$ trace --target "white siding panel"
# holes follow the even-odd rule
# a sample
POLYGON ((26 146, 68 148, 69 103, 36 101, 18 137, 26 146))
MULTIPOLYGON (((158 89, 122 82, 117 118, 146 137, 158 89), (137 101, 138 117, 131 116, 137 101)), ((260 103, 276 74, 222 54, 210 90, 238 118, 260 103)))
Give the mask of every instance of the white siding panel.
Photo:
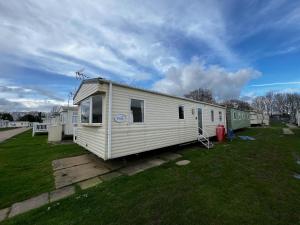
POLYGON ((201 104, 194 103, 186 100, 150 93, 114 85, 113 90, 112 111, 113 117, 119 114, 124 114, 127 116, 128 120, 122 123, 112 122, 112 158, 114 158, 137 153, 164 147, 193 141, 197 139, 198 132, 197 107, 201 107, 203 110, 203 125, 209 136, 215 136, 215 129, 218 124, 225 124, 226 119, 225 118, 226 112, 224 108, 201 104), (137 99, 144 100, 144 123, 138 124, 131 124, 129 119, 130 115, 130 99, 137 99), (178 108, 180 105, 184 105, 184 119, 182 120, 178 118, 178 108), (215 109, 215 120, 212 124, 210 120, 210 109, 215 109), (221 122, 219 122, 218 111, 222 111, 223 117, 221 122), (194 116, 192 113, 192 109, 194 109, 194 116))
MULTIPOLYGON (((83 86, 80 88, 91 88, 91 90, 84 90, 84 94, 80 94, 82 100, 87 97, 88 97, 87 93, 91 93, 91 94, 95 93, 95 90, 100 91, 103 95, 103 100, 102 104, 103 108, 102 121, 102 126, 98 126, 94 127, 81 124, 80 113, 80 103, 79 106, 79 121, 78 125, 76 129, 76 138, 75 142, 103 159, 107 159, 107 124, 108 102, 108 84, 99 85, 101 84, 87 84, 88 86, 81 85, 83 86)), ((80 89, 78 93, 82 92, 80 89)))
POLYGON ((207 133, 209 137, 217 136, 216 135, 216 127, 219 125, 224 125, 224 126, 226 130, 226 109, 217 107, 218 106, 204 105, 203 106, 203 125, 205 133, 207 133), (214 112, 214 121, 211 121, 211 110, 215 111, 214 112), (219 114, 220 110, 222 113, 222 121, 219 121, 219 114))
POLYGON ((105 156, 105 142, 103 141, 105 137, 105 132, 103 128, 99 127, 89 127, 81 126, 83 127, 78 127, 76 130, 76 143, 80 145, 98 156, 102 158, 106 157, 105 156))
POLYGON ((98 91, 100 91, 100 84, 96 83, 85 83, 87 84, 83 84, 76 95, 74 99, 74 104, 78 104, 81 101, 88 97, 94 93, 98 91))

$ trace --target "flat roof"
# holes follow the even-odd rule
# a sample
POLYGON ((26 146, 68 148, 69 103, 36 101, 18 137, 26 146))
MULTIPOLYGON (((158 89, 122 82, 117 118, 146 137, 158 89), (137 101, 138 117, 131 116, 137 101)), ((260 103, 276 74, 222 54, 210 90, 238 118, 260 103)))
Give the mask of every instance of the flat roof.
POLYGON ((240 109, 232 107, 227 107, 227 109, 232 110, 230 109, 244 112, 249 112, 252 110, 240 109))
POLYGON ((73 98, 73 100, 74 100, 78 92, 83 84, 94 83, 108 83, 106 84, 112 83, 112 85, 114 85, 132 89, 150 93, 158 95, 160 95, 175 98, 192 102, 197 103, 209 105, 225 109, 227 107, 222 106, 218 104, 209 103, 201 101, 194 100, 189 98, 181 97, 173 95, 163 93, 151 90, 141 88, 119 83, 109 80, 107 80, 103 78, 93 78, 91 79, 87 79, 82 81, 73 98))

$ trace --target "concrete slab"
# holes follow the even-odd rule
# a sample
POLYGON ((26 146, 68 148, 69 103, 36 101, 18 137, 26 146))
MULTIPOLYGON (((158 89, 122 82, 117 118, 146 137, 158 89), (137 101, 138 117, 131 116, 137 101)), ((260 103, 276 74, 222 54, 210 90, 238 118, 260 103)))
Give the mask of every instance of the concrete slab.
POLYGON ((289 128, 294 129, 298 128, 297 127, 296 125, 292 124, 286 124, 289 128))
POLYGON ((17 129, 13 129, 4 131, 0 131, 0 143, 15 136, 16 135, 24 132, 30 129, 31 128, 15 128, 17 129))
POLYGON ((148 163, 153 167, 161 165, 167 161, 157 158, 153 158, 146 161, 148 163))
POLYGON ((164 160, 169 161, 175 160, 183 156, 181 155, 176 153, 170 152, 165 152, 167 153, 163 153, 158 157, 164 160))
POLYGON ((108 181, 117 177, 122 176, 122 173, 116 171, 114 172, 108 173, 104 175, 102 175, 100 176, 101 180, 106 181, 108 181))
POLYGON ((75 193, 75 189, 74 186, 69 186, 50 192, 50 202, 58 201, 59 200, 67 197, 74 194, 75 193))
POLYGON ((295 133, 293 131, 288 128, 283 128, 283 134, 288 135, 292 135, 295 133))
POLYGON ((125 166, 126 166, 126 164, 124 160, 120 159, 115 159, 107 161, 104 162, 103 160, 103 162, 107 168, 108 168, 112 171, 117 170, 125 166))
POLYGON ((92 178, 78 183, 78 184, 82 190, 86 190, 85 189, 93 187, 103 182, 101 181, 103 180, 101 180, 97 177, 93 178, 92 178))
POLYGON ((10 218, 19 214, 24 213, 33 209, 38 208, 42 206, 47 204, 49 201, 48 197, 49 197, 48 193, 45 193, 27 200, 24 200, 26 201, 16 203, 12 205, 11 210, 8 217, 10 218))
POLYGON ((294 174, 294 178, 299 179, 300 179, 300 174, 294 174))
POLYGON ((188 160, 183 160, 176 162, 176 165, 183 166, 184 166, 190 163, 190 161, 188 160))
POLYGON ((79 165, 90 163, 94 161, 96 157, 91 154, 85 154, 79 156, 71 157, 55 160, 52 163, 53 170, 58 170, 67 168, 79 165))
POLYGON ((129 165, 121 169, 120 170, 121 173, 131 176, 150 168, 158 166, 164 163, 165 163, 165 161, 161 159, 150 159, 146 160, 141 160, 136 162, 130 163, 129 164, 129 165))
POLYGON ((7 208, 0 210, 0 222, 6 219, 8 215, 8 213, 10 209, 11 208, 7 208))
POLYGON ((94 163, 89 163, 76 166, 64 169, 58 170, 54 171, 55 183, 56 188, 60 188, 66 186, 91 178, 108 173, 110 170, 100 163, 98 163, 92 162, 94 163))

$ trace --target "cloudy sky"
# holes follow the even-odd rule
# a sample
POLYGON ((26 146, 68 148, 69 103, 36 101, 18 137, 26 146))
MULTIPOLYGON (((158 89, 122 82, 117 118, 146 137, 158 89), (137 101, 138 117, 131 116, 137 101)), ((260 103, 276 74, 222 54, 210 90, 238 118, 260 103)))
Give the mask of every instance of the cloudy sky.
POLYGON ((78 86, 79 82, 74 78, 75 72, 83 68, 88 77, 104 77, 115 81, 177 95, 181 95, 193 89, 200 87, 210 88, 218 99, 237 98, 250 99, 269 90, 280 91, 300 91, 300 2, 279 0, 266 1, 254 0, 243 1, 237 0, 216 1, 212 0, 178 1, 174 0, 128 1, 99 0, 91 1, 72 0, 52 1, 9 0, 11 1, 0 1, 0 111, 31 110, 48 110, 52 106, 58 104, 66 104, 68 100, 68 93, 78 86))

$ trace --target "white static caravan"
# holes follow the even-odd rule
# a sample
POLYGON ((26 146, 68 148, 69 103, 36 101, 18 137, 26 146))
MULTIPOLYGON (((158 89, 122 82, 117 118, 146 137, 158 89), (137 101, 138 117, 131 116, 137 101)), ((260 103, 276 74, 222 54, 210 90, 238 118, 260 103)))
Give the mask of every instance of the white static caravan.
POLYGON ((74 96, 74 104, 79 105, 79 122, 74 135, 74 142, 82 146, 104 160, 111 159, 165 147, 195 141, 200 137, 204 136, 208 138, 216 135, 216 128, 219 124, 226 126, 226 108, 221 106, 196 101, 184 98, 172 96, 116 83, 106 80, 100 78, 84 80, 74 96))
POLYGON ((9 122, 8 123, 8 127, 14 127, 18 128, 25 127, 32 127, 32 123, 27 121, 11 121, 9 122))
POLYGON ((253 110, 251 111, 250 112, 250 125, 262 125, 263 123, 263 114, 257 111, 253 110))
POLYGON ((8 127, 9 121, 7 120, 0 120, 0 128, 7 128, 8 127))
POLYGON ((296 114, 296 123, 299 127, 300 125, 300 110, 298 110, 296 114))
POLYGON ((268 114, 267 113, 263 113, 263 119, 262 124, 266 126, 269 126, 270 122, 269 121, 270 119, 268 114))
POLYGON ((74 126, 75 128, 77 125, 78 111, 78 107, 71 106, 73 107, 67 106, 60 106, 58 110, 59 115, 59 119, 60 123, 62 126, 62 130, 64 135, 73 135, 74 126))

